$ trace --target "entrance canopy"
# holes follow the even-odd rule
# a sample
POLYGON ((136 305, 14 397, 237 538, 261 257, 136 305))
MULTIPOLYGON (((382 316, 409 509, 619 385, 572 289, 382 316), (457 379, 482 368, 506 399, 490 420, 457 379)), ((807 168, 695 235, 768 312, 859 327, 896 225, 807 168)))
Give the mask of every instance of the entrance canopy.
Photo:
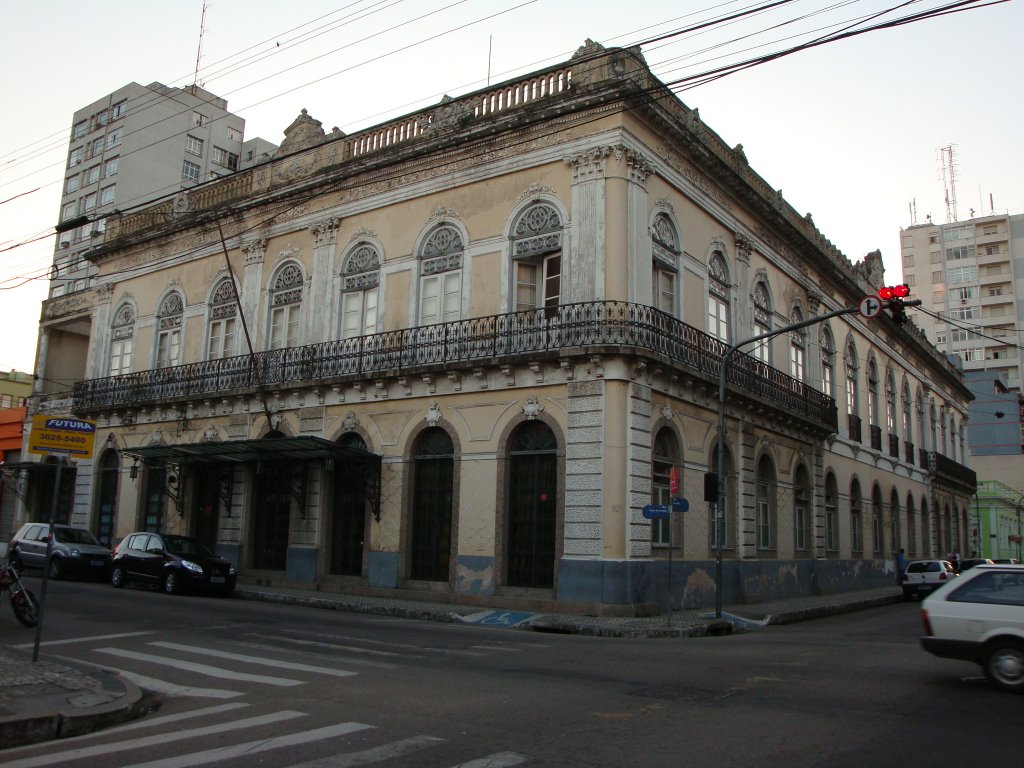
POLYGON ((305 463, 310 461, 334 459, 362 462, 379 459, 376 454, 350 447, 343 446, 321 438, 310 436, 300 436, 231 441, 205 441, 194 443, 168 445, 158 444, 120 450, 123 455, 150 463, 257 463, 261 462, 287 464, 305 463))

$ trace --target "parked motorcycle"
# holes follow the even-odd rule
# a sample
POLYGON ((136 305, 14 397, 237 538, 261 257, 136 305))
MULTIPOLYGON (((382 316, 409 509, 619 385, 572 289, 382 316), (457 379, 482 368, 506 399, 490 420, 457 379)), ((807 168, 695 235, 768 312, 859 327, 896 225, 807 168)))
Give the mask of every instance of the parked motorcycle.
POLYGON ((27 627, 33 627, 37 624, 39 612, 39 604, 32 592, 23 585, 16 567, 12 564, 0 564, 0 601, 7 595, 10 600, 11 606, 18 621, 27 627))

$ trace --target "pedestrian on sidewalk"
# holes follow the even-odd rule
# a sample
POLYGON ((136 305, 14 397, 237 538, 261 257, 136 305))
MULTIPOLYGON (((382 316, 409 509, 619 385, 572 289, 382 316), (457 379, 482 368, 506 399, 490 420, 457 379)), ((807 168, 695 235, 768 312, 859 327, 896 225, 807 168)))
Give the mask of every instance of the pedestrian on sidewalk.
POLYGON ((902 585, 907 563, 905 555, 905 551, 902 547, 898 552, 896 559, 897 585, 902 585))

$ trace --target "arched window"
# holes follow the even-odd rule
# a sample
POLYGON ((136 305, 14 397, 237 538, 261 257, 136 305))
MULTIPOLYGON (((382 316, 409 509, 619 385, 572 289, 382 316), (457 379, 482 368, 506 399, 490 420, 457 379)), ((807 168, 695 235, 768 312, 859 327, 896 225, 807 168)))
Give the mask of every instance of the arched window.
POLYGON ((508 586, 551 589, 554 585, 554 569, 556 557, 557 523, 557 441, 551 428, 541 420, 530 420, 519 425, 509 438, 509 491, 506 539, 506 582, 508 586))
POLYGON ((898 552, 902 545, 900 531, 900 503, 897 490, 894 487, 891 492, 890 501, 889 528, 889 553, 894 555, 898 552))
POLYGON ((835 367, 836 349, 834 339, 831 331, 828 327, 823 325, 819 333, 819 344, 821 352, 822 374, 821 386, 823 393, 831 397, 835 398, 835 367))
POLYGON ((553 206, 547 203, 538 202, 532 205, 520 214, 513 226, 512 239, 513 277, 515 312, 542 309, 549 316, 557 316, 557 308, 561 302, 561 265, 563 233, 561 216, 553 206))
POLYGON ((238 309, 237 297, 230 278, 223 278, 217 285, 212 295, 209 314, 207 341, 207 359, 212 360, 230 357, 236 354, 237 325, 238 309))
POLYGON ((839 552, 838 508, 838 491, 836 479, 834 473, 828 472, 826 476, 825 487, 825 540, 826 552, 832 553, 839 552))
MULTIPOLYGON (((770 332, 772 328, 772 310, 770 298, 766 285, 760 281, 755 284, 753 292, 753 305, 754 337, 770 332)), ((769 339, 761 339, 755 346, 751 353, 755 358, 767 365, 771 365, 771 345, 769 339)))
POLYGON ((342 273, 342 298, 341 315, 342 321, 341 338, 347 339, 375 333, 377 329, 378 309, 378 297, 381 261, 379 251, 371 243, 361 242, 356 244, 343 260, 342 273))
POLYGON ((873 551, 876 556, 882 556, 884 543, 883 536, 884 529, 882 492, 879 486, 875 484, 872 489, 872 507, 871 511, 872 527, 872 541, 873 551))
POLYGON ((440 427, 432 427, 423 432, 417 440, 414 451, 414 492, 412 497, 411 536, 411 559, 410 578, 419 580, 447 582, 449 578, 451 554, 454 465, 454 445, 448 433, 440 427))
POLYGON ((464 243, 460 232, 454 225, 442 223, 433 228, 423 242, 420 252, 419 326, 456 321, 461 318, 462 274, 464 243))
MULTIPOLYGON (((790 375, 801 382, 805 381, 806 369, 806 352, 807 340, 806 329, 801 328, 790 332, 789 337, 789 357, 790 375)), ((802 322, 804 318, 799 307, 794 307, 790 317, 790 323, 794 324, 802 322)))
POLYGON ((279 269, 273 281, 270 298, 269 349, 280 349, 298 346, 301 342, 300 321, 304 287, 304 280, 302 271, 296 263, 287 263, 279 269))
POLYGON ((908 491, 906 502, 907 545, 907 552, 908 556, 913 557, 917 555, 918 544, 917 527, 917 521, 913 496, 908 491))
MULTIPOLYGON (((672 501, 671 488, 671 474, 676 465, 676 458, 678 454, 676 437, 669 428, 664 427, 658 431, 652 449, 652 504, 670 506, 672 501)), ((671 544, 670 535, 670 524, 668 520, 656 519, 652 521, 651 532, 652 544, 656 546, 667 546, 671 544)))
POLYGON ((888 435, 897 436, 897 409, 896 407, 897 395, 896 383, 893 371, 887 371, 885 391, 886 391, 886 423, 888 435))
POLYGON ((870 427, 879 427, 879 376, 877 366, 874 359, 869 359, 867 370, 867 407, 870 427))
POLYGON ((774 550, 776 537, 775 512, 775 475, 772 463, 768 456, 763 456, 758 464, 756 480, 756 542, 758 550, 774 550))
POLYGON ((905 453, 904 458, 906 462, 913 463, 914 459, 913 450, 914 446, 913 421, 913 406, 909 384, 905 381, 902 394, 903 418, 903 436, 905 444, 905 453))
POLYGON ((848 437, 855 442, 861 442, 861 424, 859 414, 858 389, 857 385, 858 371, 858 359, 856 350, 852 338, 847 345, 844 359, 845 375, 845 390, 846 410, 848 418, 848 437))
POLYGON ((658 212, 652 225, 652 260, 653 266, 652 289, 652 306, 671 315, 677 315, 677 306, 679 262, 681 251, 679 240, 675 227, 667 214, 658 212))
POLYGON ((120 306, 114 316, 111 345, 109 374, 113 377, 131 372, 134 343, 135 311, 127 301, 120 306))
POLYGON ((730 339, 730 279, 725 259, 721 252, 715 251, 711 256, 709 263, 708 325, 707 332, 712 336, 723 342, 728 343, 730 339))
MULTIPOLYGON (((720 545, 723 549, 735 547, 735 525, 729 525, 729 519, 734 521, 738 519, 735 487, 732 481, 734 469, 731 453, 726 449, 723 458, 723 475, 725 479, 725 509, 717 509, 717 502, 715 513, 709 516, 709 535, 710 549, 713 553, 720 545)), ((719 450, 717 446, 712 451, 709 471, 717 473, 719 461, 718 454, 719 450)))
POLYGON ((157 333, 156 368, 162 368, 174 366, 180 364, 182 318, 183 318, 183 301, 180 293, 174 292, 167 295, 162 302, 157 315, 157 333))
POLYGON ((794 490, 794 544, 797 551, 807 552, 810 548, 811 542, 811 531, 810 527, 811 515, 811 492, 808 474, 804 466, 800 465, 795 473, 794 490))
POLYGON ((862 537, 863 533, 863 503, 860 485, 858 480, 854 479, 851 483, 850 498, 851 551, 854 553, 862 553, 863 549, 862 537))

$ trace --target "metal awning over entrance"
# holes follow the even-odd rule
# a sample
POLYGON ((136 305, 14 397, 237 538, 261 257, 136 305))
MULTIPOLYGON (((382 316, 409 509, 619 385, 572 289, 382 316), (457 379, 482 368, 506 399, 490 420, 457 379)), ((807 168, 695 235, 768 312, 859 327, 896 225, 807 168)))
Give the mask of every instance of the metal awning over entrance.
POLYGON ((120 450, 123 455, 150 463, 258 463, 262 462, 291 464, 330 459, 364 462, 379 459, 376 454, 337 444, 322 438, 310 436, 301 436, 229 441, 206 441, 194 443, 167 445, 161 444, 120 450))

